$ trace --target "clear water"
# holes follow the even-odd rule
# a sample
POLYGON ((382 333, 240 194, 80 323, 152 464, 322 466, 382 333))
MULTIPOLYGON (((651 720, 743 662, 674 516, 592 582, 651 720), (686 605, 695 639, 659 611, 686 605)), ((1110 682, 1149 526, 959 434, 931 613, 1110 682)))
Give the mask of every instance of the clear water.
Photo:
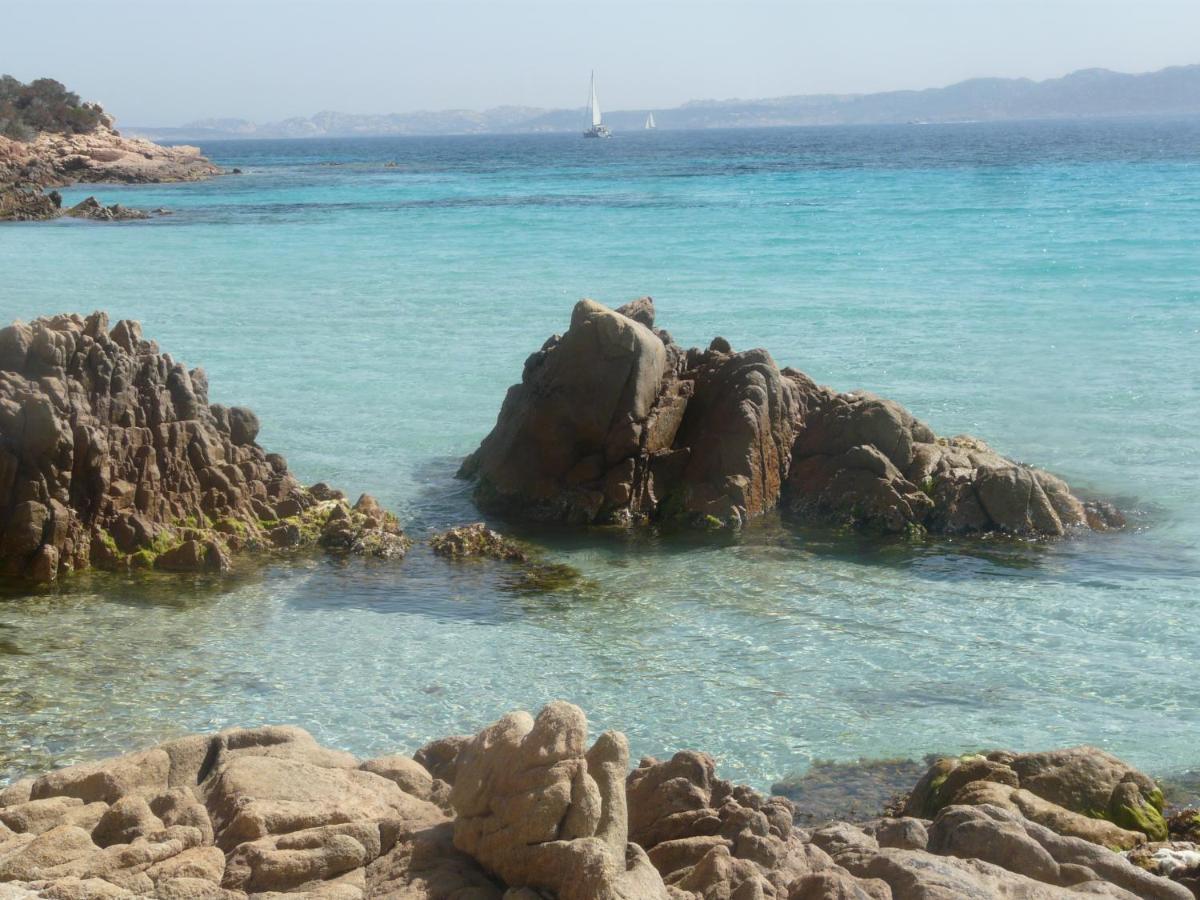
POLYGON ((412 748, 432 737, 475 729, 507 710, 564 696, 584 706, 596 726, 625 729, 637 754, 698 747, 717 754, 723 773, 764 787, 820 758, 848 760, 996 746, 1032 749, 1092 741, 1160 775, 1197 763, 1200 527, 1200 121, 1150 121, 632 134, 601 142, 552 136, 211 144, 206 153, 247 173, 202 184, 68 189, 68 203, 96 191, 104 201, 175 209, 172 217, 118 226, 68 221, 0 228, 0 319, 96 308, 136 319, 176 357, 208 369, 214 400, 253 406, 265 423, 260 442, 286 455, 301 478, 372 492, 399 512, 414 535, 478 517, 453 470, 488 429, 525 356, 565 323, 581 295, 615 304, 649 292, 663 324, 684 344, 724 335, 738 348, 756 346, 838 388, 866 387, 902 401, 941 433, 971 432, 1131 511, 1129 531, 1049 544, 943 541, 914 544, 846 539, 768 519, 735 538, 598 534, 532 535, 587 576, 582 587, 539 597, 512 593, 497 567, 447 565, 419 548, 399 566, 307 560, 221 583, 83 577, 55 593, 0 598, 0 778, 148 743, 174 733, 241 723, 294 722, 359 755, 412 748))

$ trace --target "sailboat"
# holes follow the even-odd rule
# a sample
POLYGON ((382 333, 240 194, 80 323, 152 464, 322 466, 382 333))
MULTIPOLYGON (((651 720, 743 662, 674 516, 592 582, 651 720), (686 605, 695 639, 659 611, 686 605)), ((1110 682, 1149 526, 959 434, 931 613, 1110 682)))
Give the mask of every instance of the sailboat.
POLYGON ((589 104, 590 118, 590 127, 582 133, 585 138, 611 138, 611 132, 602 122, 601 111, 598 103, 595 85, 594 69, 591 76, 591 84, 589 104))
POLYGON ((652 112, 648 114, 648 115, 645 121, 644 128, 646 130, 652 130, 656 128, 655 120, 652 112))

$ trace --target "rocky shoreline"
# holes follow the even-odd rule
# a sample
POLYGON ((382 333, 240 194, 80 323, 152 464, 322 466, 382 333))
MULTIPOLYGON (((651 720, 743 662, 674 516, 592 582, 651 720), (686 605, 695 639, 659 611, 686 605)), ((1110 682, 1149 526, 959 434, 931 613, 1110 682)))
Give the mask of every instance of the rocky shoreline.
POLYGON ((0 221, 31 221, 51 219, 64 215, 108 221, 147 217, 147 213, 118 207, 104 207, 92 198, 88 198, 95 206, 109 210, 110 214, 88 214, 90 210, 82 204, 64 211, 57 192, 44 190, 79 183, 121 183, 126 184, 195 181, 221 174, 221 169, 202 156, 198 148, 191 146, 164 147, 145 140, 124 137, 109 124, 101 124, 87 134, 40 133, 33 141, 16 141, 0 136, 0 221))
POLYGON ((122 571, 151 568, 180 572, 225 572, 238 554, 270 555, 319 546, 330 552, 402 558, 409 544, 396 518, 366 494, 351 505, 342 493, 322 484, 306 488, 293 477, 284 458, 257 445, 259 421, 250 409, 209 404, 207 375, 199 368, 188 369, 143 337, 139 323, 124 319, 111 326, 105 312, 87 316, 61 315, 0 328, 0 574, 43 582, 89 568, 122 571))
POLYGON ((663 761, 645 757, 632 768, 625 736, 607 731, 590 744, 585 713, 568 703, 554 701, 537 716, 513 712, 476 734, 437 739, 415 752, 365 760, 321 746, 296 727, 239 728, 176 739, 149 750, 50 772, 0 788, 0 898, 223 900, 258 898, 453 900, 888 900, 1014 897, 1036 900, 1090 896, 1184 900, 1200 895, 1200 810, 1177 813, 1169 834, 1155 782, 1105 752, 1087 747, 1044 753, 991 753, 937 761, 913 789, 903 810, 857 822, 823 822, 800 828, 791 803, 718 778, 712 757, 688 750, 663 761))
POLYGON ((971 436, 941 437, 895 402, 865 392, 843 393, 819 385, 801 371, 779 368, 765 349, 735 352, 723 338, 715 338, 706 350, 682 348, 656 324, 653 300, 646 296, 614 311, 587 299, 576 304, 566 333, 553 336, 526 360, 521 382, 510 387, 493 430, 463 464, 459 474, 476 482, 474 498, 483 509, 521 519, 579 524, 679 523, 704 527, 738 526, 776 507, 805 520, 887 533, 1008 534, 1025 537, 1057 537, 1076 529, 1121 528, 1124 518, 1110 504, 1076 498, 1065 482, 1047 472, 1001 456, 971 436))

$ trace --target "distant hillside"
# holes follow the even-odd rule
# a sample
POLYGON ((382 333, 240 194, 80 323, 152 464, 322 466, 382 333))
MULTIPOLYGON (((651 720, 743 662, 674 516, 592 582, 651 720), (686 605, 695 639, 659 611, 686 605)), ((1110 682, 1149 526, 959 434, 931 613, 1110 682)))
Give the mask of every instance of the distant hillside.
MULTIPOLYGON (((1027 79, 977 78, 940 88, 867 94, 801 95, 759 100, 696 100, 673 109, 652 110, 661 129, 688 129, 923 122, 953 122, 1060 117, 1096 117, 1166 114, 1200 114, 1200 65, 1188 65, 1142 74, 1125 74, 1102 69, 1081 70, 1060 78, 1037 82, 1027 79)), ((572 132, 583 128, 584 111, 508 106, 483 111, 455 110, 375 115, 359 115, 329 112, 262 125, 239 119, 216 119, 193 122, 178 128, 133 128, 128 131, 159 140, 511 133, 572 132)), ((649 109, 606 112, 605 121, 615 131, 641 129, 649 109)))

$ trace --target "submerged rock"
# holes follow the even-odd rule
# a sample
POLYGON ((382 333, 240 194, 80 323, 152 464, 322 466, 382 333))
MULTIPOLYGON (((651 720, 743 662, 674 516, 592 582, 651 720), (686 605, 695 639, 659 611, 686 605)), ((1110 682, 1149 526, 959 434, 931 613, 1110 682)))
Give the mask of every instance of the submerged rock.
POLYGON ((104 312, 89 316, 63 315, 0 328, 0 573, 42 581, 91 567, 113 570, 151 567, 174 572, 225 572, 237 554, 323 546, 332 552, 401 557, 408 543, 396 519, 365 494, 353 507, 322 485, 306 490, 291 475, 283 458, 257 445, 258 420, 250 410, 209 403, 207 378, 201 369, 187 369, 142 336, 138 322, 121 321, 111 328, 104 312))
MULTIPOLYGON (((1152 845, 1125 855, 992 804, 943 806, 933 818, 890 817, 859 824, 831 822, 811 832, 795 826, 791 803, 718 778, 712 757, 688 750, 662 762, 646 758, 630 772, 625 736, 606 731, 589 747, 586 717, 572 704, 553 701, 536 717, 515 711, 475 735, 434 740, 412 758, 397 754, 361 762, 349 754, 322 747, 302 728, 270 726, 183 737, 138 753, 57 770, 0 790, 0 897, 241 900, 288 896, 329 900, 535 900, 887 900, 1013 897, 1053 900, 1090 896, 1184 900, 1199 855, 1182 844, 1152 845)), ((1079 765, 1039 764, 1036 771, 1071 796, 1087 796, 1107 778, 1078 778, 1079 765)))
POLYGON ((508 562, 529 563, 530 553, 518 543, 489 528, 483 523, 473 523, 468 525, 455 527, 430 539, 430 547, 435 554, 450 559, 482 558, 508 562))
POLYGON ((642 298, 614 311, 587 299, 576 304, 568 332, 551 338, 526 361, 522 382, 509 389, 494 429, 464 462, 459 475, 476 480, 475 501, 485 509, 533 520, 590 523, 680 521, 707 526, 737 525, 778 506, 807 519, 894 533, 1006 533, 1025 536, 1059 536, 1071 529, 1121 527, 1121 515, 1107 503, 1084 504, 1054 475, 1000 456, 972 437, 940 438, 897 403, 866 393, 839 393, 792 369, 780 369, 764 349, 735 352, 724 338, 715 338, 707 350, 679 348, 666 331, 656 330, 652 299, 642 298))
POLYGON ((513 565, 513 577, 507 579, 507 588, 516 592, 533 594, 560 590, 576 584, 580 579, 580 572, 569 565, 543 561, 541 552, 490 529, 482 522, 452 528, 431 538, 429 543, 434 554, 452 561, 475 560, 491 560, 513 565))

